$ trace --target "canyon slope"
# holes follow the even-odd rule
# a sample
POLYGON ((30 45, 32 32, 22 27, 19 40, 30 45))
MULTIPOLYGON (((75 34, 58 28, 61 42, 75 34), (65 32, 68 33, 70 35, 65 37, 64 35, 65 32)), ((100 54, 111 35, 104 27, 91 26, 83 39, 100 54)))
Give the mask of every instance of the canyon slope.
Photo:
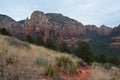
POLYGON ((23 40, 27 38, 26 37, 27 35, 36 36, 36 35, 41 36, 45 39, 44 40, 45 42, 48 38, 49 39, 53 40, 56 45, 62 43, 60 42, 64 42, 67 43, 69 47, 77 47, 76 43, 77 44, 80 40, 81 41, 89 42, 92 50, 95 53, 101 53, 106 54, 110 56, 120 56, 120 25, 114 28, 111 28, 107 26, 103 25, 99 27, 98 27, 94 25, 84 25, 81 23, 75 20, 65 16, 61 14, 53 13, 46 13, 39 11, 35 11, 31 14, 30 18, 25 19, 27 20, 18 21, 18 22, 9 17, 4 15, 0 15, 0 28, 4 27, 15 37, 19 38, 23 40))

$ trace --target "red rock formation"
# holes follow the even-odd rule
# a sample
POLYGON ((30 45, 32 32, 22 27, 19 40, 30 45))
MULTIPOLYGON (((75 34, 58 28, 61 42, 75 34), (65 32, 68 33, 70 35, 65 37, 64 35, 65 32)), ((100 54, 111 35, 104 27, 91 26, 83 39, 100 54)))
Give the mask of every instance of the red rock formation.
POLYGON ((120 48, 120 36, 115 36, 117 37, 112 37, 111 40, 114 41, 110 43, 110 48, 120 48))
POLYGON ((111 38, 112 42, 111 42, 109 47, 112 48, 120 48, 120 25, 117 27, 113 28, 112 33, 112 37, 111 38))
MULTIPOLYGON (((58 17, 63 17, 63 21, 67 19, 67 20, 70 20, 71 23, 68 22, 68 21, 65 22, 64 25, 65 25, 64 27, 61 27, 61 25, 57 25, 57 24, 60 24, 53 20, 52 23, 50 21, 51 18, 50 18, 51 16, 48 16, 44 14, 43 12, 40 12, 40 11, 36 11, 32 13, 31 18, 30 19, 27 18, 23 26, 23 24, 22 33, 24 33, 25 35, 30 35, 34 33, 39 33, 39 32, 43 32, 45 34, 43 36, 45 41, 48 39, 54 36, 58 39, 56 40, 59 43, 62 41, 66 42, 69 46, 76 46, 76 44, 79 40, 78 38, 80 36, 80 34, 85 33, 85 30, 82 24, 79 23, 79 24, 77 24, 78 22, 76 23, 76 21, 72 20, 70 18, 67 18, 65 17, 65 18, 62 16, 61 15, 58 15, 56 14, 58 17), (52 35, 51 35, 50 31, 53 31, 52 35), (76 26, 75 24, 77 24, 76 26), (68 23, 70 23, 68 24, 68 23), (75 23, 73 24, 73 23, 75 23), (65 18, 66 18, 66 19, 65 18), (70 40, 70 41, 69 41, 70 40)), ((55 17, 56 18, 56 17, 55 17)))

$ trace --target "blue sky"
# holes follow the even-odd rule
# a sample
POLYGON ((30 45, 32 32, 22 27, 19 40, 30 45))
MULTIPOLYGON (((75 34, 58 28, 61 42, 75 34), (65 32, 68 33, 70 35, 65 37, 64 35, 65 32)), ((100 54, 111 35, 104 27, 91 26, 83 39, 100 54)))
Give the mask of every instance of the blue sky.
POLYGON ((32 12, 36 10, 43 11, 46 13, 60 13, 71 18, 78 20, 78 21, 83 23, 84 25, 89 24, 94 24, 98 26, 104 24, 111 27, 118 26, 116 25, 120 24, 120 0, 1 0, 0 3, 0 14, 5 14, 9 16, 18 21, 19 20, 25 19, 30 16, 32 12))

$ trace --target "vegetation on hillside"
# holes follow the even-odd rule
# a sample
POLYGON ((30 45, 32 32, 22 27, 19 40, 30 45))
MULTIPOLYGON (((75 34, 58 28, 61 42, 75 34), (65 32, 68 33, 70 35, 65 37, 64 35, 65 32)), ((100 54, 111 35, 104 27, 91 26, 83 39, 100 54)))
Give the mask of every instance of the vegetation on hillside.
POLYGON ((54 40, 49 39, 45 41, 47 42, 44 42, 43 38, 39 36, 36 37, 38 38, 33 38, 32 36, 28 35, 27 37, 27 41, 34 44, 38 45, 42 45, 43 46, 50 49, 62 52, 65 52, 69 54, 73 54, 78 57, 83 59, 83 61, 84 61, 89 64, 90 64, 95 61, 101 63, 105 64, 103 63, 109 63, 113 64, 117 66, 120 65, 120 59, 116 57, 108 57, 104 54, 94 54, 91 50, 90 45, 89 47, 89 43, 83 42, 82 41, 78 42, 78 45, 77 43, 78 47, 77 48, 73 48, 72 46, 72 49, 69 47, 68 46, 65 42, 61 42, 61 44, 57 45, 52 41, 54 40))
POLYGON ((0 34, 9 36, 13 36, 5 29, 7 28, 1 28, 0 30, 0 34))
POLYGON ((72 71, 76 69, 76 64, 79 59, 76 57, 73 58, 71 55, 65 54, 48 49, 43 47, 39 46, 32 45, 22 41, 9 37, 1 36, 0 34, 0 44, 3 44, 1 45, 0 46, 0 80, 31 80, 46 79, 53 79, 51 78, 58 79, 62 79, 62 75, 61 77, 60 74, 61 71, 66 69, 67 71, 66 70, 65 74, 71 74, 71 71, 74 76, 74 71, 72 71), (64 57, 66 58, 62 60, 64 60, 68 63, 66 64, 65 64, 60 67, 56 66, 58 65, 58 60, 56 60, 56 56, 58 59, 62 59, 60 58, 64 57), (12 42, 10 41, 14 41, 14 43, 12 42), (30 48, 27 47, 29 46, 30 48))
POLYGON ((86 62, 89 64, 90 63, 94 61, 94 56, 90 49, 89 45, 88 44, 88 43, 83 42, 79 42, 78 45, 78 47, 74 49, 74 51, 75 55, 79 57, 80 58, 81 58, 86 62))
POLYGON ((72 60, 68 57, 64 56, 60 56, 62 57, 57 57, 56 59, 56 63, 57 67, 64 69, 62 70, 68 73, 66 74, 76 74, 77 70, 76 72, 76 66, 72 60))

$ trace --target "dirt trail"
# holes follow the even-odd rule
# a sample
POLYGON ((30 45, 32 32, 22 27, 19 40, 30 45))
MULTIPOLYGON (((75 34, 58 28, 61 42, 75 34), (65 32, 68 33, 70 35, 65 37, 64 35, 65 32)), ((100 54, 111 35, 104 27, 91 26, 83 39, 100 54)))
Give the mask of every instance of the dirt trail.
POLYGON ((82 67, 77 70, 81 72, 80 76, 77 76, 75 80, 86 80, 89 76, 91 72, 92 68, 90 67, 82 67))
POLYGON ((90 67, 79 67, 77 70, 78 74, 76 75, 68 75, 62 74, 62 77, 66 80, 86 80, 89 76, 92 70, 92 68, 90 67))
MULTIPOLYGON (((77 70, 78 74, 74 75, 68 75, 62 72, 60 72, 60 76, 66 80, 86 80, 89 76, 92 70, 92 67, 79 67, 77 70)), ((50 79, 46 79, 42 78, 39 80, 52 80, 50 79)))

